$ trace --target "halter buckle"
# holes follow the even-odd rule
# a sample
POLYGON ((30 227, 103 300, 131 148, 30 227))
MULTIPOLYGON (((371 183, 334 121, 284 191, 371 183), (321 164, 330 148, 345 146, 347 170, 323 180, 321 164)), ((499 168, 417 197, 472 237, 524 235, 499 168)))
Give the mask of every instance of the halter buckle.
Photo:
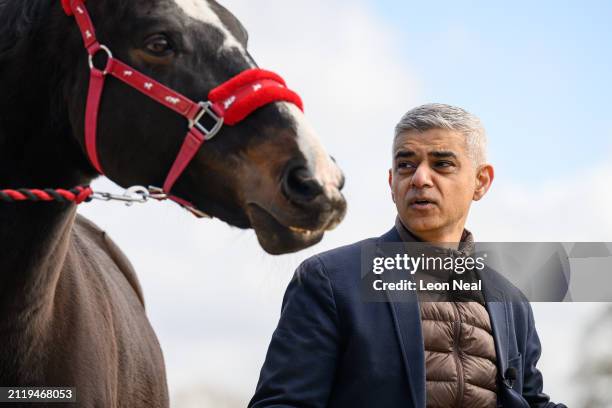
POLYGON ((189 121, 189 129, 195 127, 204 134, 204 140, 208 141, 215 137, 223 126, 224 119, 215 113, 213 109, 213 104, 208 101, 206 102, 199 102, 198 105, 202 107, 202 108, 195 117, 194 119, 189 121), (207 129, 200 121, 206 114, 214 121, 214 125, 211 129, 207 129))

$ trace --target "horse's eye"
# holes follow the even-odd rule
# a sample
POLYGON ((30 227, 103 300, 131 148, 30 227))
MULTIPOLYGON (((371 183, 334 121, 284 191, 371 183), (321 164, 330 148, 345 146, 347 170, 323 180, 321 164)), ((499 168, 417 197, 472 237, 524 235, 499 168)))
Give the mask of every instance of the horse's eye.
POLYGON ((146 51, 155 56, 167 56, 173 52, 173 49, 167 37, 161 34, 157 34, 150 37, 146 40, 145 47, 146 51))

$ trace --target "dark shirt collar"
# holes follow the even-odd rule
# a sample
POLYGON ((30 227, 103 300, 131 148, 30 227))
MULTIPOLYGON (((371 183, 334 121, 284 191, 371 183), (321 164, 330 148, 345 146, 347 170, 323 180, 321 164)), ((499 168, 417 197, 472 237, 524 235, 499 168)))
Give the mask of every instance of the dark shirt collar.
MULTIPOLYGON (((465 257, 473 254, 474 250, 474 241, 472 233, 466 229, 464 229, 458 249, 439 247, 437 248, 436 252, 441 254, 446 253, 449 255, 457 257, 465 257)), ((399 217, 397 215, 395 223, 395 227, 403 242, 424 242, 406 228, 399 217)))
MULTIPOLYGON (((458 249, 441 247, 433 244, 427 246, 427 252, 430 251, 438 256, 465 257, 472 256, 475 250, 475 246, 473 236, 470 231, 464 229, 458 249)), ((484 305, 485 300, 481 291, 467 291, 459 292, 451 291, 445 293, 444 299, 455 301, 475 301, 484 305)), ((398 216, 396 218, 395 227, 403 242, 411 243, 412 242, 424 242, 408 230, 403 224, 398 216)), ((455 279, 456 276, 445 271, 431 270, 421 275, 421 279, 425 274, 439 278, 437 279, 450 280, 455 279)), ((463 277, 464 280, 472 280, 473 282, 477 279, 477 275, 472 268, 463 277)), ((418 295, 426 301, 428 299, 436 301, 435 294, 426 293, 418 295)))

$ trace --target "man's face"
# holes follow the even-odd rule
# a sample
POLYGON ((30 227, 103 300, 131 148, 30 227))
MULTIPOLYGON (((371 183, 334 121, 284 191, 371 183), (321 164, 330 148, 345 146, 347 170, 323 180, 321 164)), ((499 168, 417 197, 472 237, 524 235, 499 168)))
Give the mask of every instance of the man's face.
POLYGON ((409 131, 396 136, 393 148, 393 166, 388 176, 393 198, 401 220, 408 229, 422 238, 434 236, 444 236, 455 231, 462 231, 467 217, 472 200, 479 200, 486 192, 493 178, 492 167, 487 165, 476 169, 468 153, 464 136, 457 132, 441 129, 433 129, 423 132, 409 131))

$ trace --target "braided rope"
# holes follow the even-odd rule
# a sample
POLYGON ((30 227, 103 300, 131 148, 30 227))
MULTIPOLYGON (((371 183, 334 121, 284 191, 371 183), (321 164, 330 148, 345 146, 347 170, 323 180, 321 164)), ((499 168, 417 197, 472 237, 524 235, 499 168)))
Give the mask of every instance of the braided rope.
POLYGON ((64 203, 73 202, 77 204, 90 201, 93 193, 92 189, 88 186, 78 186, 70 190, 60 189, 10 189, 0 190, 0 201, 7 202, 24 202, 22 201, 46 202, 55 201, 64 203))

